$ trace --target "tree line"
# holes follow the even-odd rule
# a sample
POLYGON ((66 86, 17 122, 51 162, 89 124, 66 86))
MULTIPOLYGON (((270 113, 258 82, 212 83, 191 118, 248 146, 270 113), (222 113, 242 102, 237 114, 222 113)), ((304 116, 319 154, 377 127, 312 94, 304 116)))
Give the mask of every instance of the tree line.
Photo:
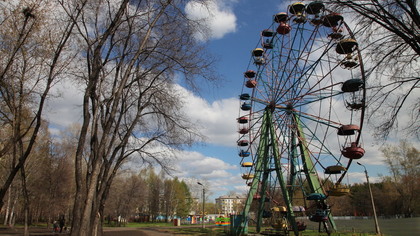
MULTIPOLYGON (((34 153, 27 164, 25 176, 17 176, 6 196, 5 205, 0 214, 0 222, 5 225, 10 226, 27 222, 28 225, 44 223, 46 222, 50 225, 62 215, 68 220, 72 218, 73 200, 75 189, 73 166, 74 144, 65 142, 72 140, 63 136, 60 142, 55 142, 44 137, 44 142, 37 145, 38 152, 34 153)), ((129 221, 156 221, 159 216, 166 221, 175 217, 187 217, 191 211, 198 211, 198 200, 194 198, 187 184, 183 181, 166 175, 164 171, 157 173, 153 167, 149 166, 141 169, 139 171, 127 170, 117 174, 110 188, 110 194, 105 203, 106 207, 104 213, 105 223, 111 223, 119 217, 129 221)), ((5 162, 0 167, 0 178, 4 177, 8 166, 5 162)), ((67 222, 67 227, 71 223, 67 222)))

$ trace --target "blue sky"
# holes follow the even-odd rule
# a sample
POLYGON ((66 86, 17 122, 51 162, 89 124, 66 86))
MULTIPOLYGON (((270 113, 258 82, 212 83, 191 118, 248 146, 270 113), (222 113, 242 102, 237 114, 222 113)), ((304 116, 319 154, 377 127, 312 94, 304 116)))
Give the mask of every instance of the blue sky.
MULTIPOLYGON (((208 42, 210 51, 218 60, 216 68, 221 77, 217 87, 211 87, 203 85, 199 95, 195 94, 181 87, 178 88, 185 95, 185 110, 193 121, 200 125, 203 134, 207 136, 206 142, 178 152, 178 158, 173 163, 173 167, 178 170, 172 173, 190 183, 193 194, 198 197, 201 192, 201 186, 197 185, 197 181, 205 184, 208 195, 208 201, 214 202, 214 199, 229 192, 244 193, 247 188, 241 177, 241 172, 236 142, 238 138, 236 118, 238 117, 240 102, 237 97, 241 92, 243 80, 243 73, 246 69, 250 60, 251 52, 257 45, 260 38, 260 31, 271 25, 273 15, 281 11, 286 11, 288 5, 292 1, 266 0, 262 1, 248 0, 211 0, 208 13, 192 2, 187 7, 186 11, 192 18, 207 20, 210 36, 208 42)), ((50 104, 50 108, 54 107, 58 109, 50 109, 48 116, 53 127, 64 127, 81 119, 72 110, 79 102, 80 95, 73 89, 61 90, 62 99, 50 104)), ((380 147, 370 135, 371 131, 365 129, 363 137, 366 154, 360 161, 366 166, 372 181, 378 181, 380 175, 387 175, 388 172, 383 162, 383 158, 378 148, 380 147)), ((352 183, 366 181, 362 166, 353 165, 350 170, 348 181, 352 183)))

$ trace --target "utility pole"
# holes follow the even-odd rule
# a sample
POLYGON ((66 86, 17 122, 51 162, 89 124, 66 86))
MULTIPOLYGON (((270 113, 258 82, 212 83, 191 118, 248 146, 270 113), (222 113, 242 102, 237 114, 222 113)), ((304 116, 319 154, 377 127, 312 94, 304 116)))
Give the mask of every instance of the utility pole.
POLYGON ((205 190, 204 185, 199 182, 197 182, 197 184, 201 185, 203 189, 202 188, 203 194, 202 193, 203 197, 203 201, 202 199, 203 203, 201 204, 203 204, 202 209, 202 228, 205 228, 204 222, 205 208, 205 190))
POLYGON ((363 167, 365 171, 364 171, 366 176, 368 188, 370 193, 371 202, 373 210, 375 226, 376 233, 377 235, 381 235, 381 234, 380 230, 376 213, 376 210, 373 196, 371 188, 369 181, 368 173, 366 167, 359 162, 357 162, 357 164, 363 167))

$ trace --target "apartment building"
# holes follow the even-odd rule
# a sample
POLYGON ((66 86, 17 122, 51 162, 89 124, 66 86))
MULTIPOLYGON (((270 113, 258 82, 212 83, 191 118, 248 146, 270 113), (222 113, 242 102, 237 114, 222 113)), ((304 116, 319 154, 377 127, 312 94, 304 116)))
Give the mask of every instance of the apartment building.
POLYGON ((224 195, 226 196, 221 196, 215 199, 216 201, 216 207, 219 214, 228 215, 234 215, 239 214, 242 212, 244 203, 245 202, 245 198, 241 196, 231 195, 224 195))

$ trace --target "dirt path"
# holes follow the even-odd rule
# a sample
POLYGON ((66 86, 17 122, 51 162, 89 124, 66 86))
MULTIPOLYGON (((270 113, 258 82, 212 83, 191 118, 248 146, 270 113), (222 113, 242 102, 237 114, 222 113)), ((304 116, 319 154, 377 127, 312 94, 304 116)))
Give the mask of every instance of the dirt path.
MULTIPOLYGON (((164 229, 146 228, 104 228, 104 236, 161 236, 176 235, 169 232, 164 229)), ((52 235, 61 236, 70 235, 67 233, 54 233, 51 229, 41 228, 30 228, 30 236, 50 236, 52 235)), ((0 227, 0 236, 12 236, 23 235, 24 231, 23 228, 14 228, 0 227)))
POLYGON ((159 236, 176 235, 174 234, 169 232, 164 230, 165 229, 145 228, 119 228, 121 229, 115 228, 110 228, 108 229, 104 229, 104 236, 159 236))

